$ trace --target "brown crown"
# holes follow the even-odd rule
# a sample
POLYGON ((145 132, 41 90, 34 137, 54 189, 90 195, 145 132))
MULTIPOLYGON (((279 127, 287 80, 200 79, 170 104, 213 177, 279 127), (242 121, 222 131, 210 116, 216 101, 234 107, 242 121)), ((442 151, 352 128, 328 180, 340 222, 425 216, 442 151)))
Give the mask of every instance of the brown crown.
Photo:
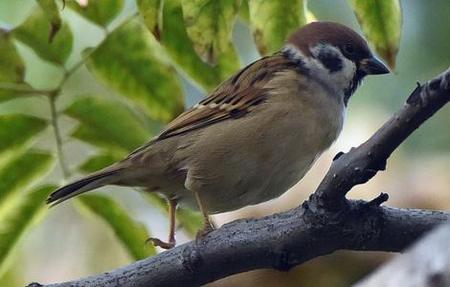
POLYGON ((309 48, 321 43, 326 43, 334 45, 342 50, 345 45, 352 45, 354 52, 351 57, 354 60, 366 58, 371 56, 371 52, 364 38, 351 29, 341 24, 332 22, 320 21, 318 22, 313 22, 304 26, 295 32, 289 37, 288 42, 289 43, 295 46, 307 56, 312 55, 309 48))

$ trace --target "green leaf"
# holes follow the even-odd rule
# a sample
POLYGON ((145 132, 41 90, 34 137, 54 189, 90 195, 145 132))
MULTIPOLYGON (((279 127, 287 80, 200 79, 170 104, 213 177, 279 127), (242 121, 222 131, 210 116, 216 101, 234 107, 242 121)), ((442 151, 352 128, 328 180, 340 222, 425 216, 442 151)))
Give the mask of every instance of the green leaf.
POLYGON ((12 41, 11 34, 7 31, 0 29, 0 82, 13 83, 22 83, 24 79, 25 73, 25 67, 23 61, 19 55, 12 41))
POLYGON ((6 101, 14 98, 21 94, 16 91, 18 90, 11 89, 9 84, 24 85, 23 83, 25 75, 25 68, 24 63, 22 59, 18 53, 14 44, 13 44, 11 35, 7 30, 0 29, 0 102, 6 101))
POLYGON ((91 173, 106 167, 120 160, 122 158, 111 154, 105 154, 107 153, 103 154, 95 155, 89 158, 83 163, 81 165, 79 168, 82 171, 86 173, 91 173))
POLYGON ((305 0, 293 0, 287 5, 285 1, 271 0, 248 0, 250 16, 251 27, 258 50, 263 55, 271 54, 277 51, 283 46, 289 35, 306 23, 305 10, 305 0))
POLYGON ((116 154, 123 156, 129 151, 138 147, 148 140, 150 132, 146 130, 135 115, 123 105, 119 103, 91 96, 89 97, 83 97, 79 98, 65 110, 65 114, 78 120, 80 124, 72 134, 72 136, 83 141, 105 148, 116 154))
POLYGON ((152 118, 164 121, 168 121, 183 111, 184 107, 182 91, 180 81, 175 71, 163 57, 158 43, 145 27, 138 22, 133 20, 126 23, 114 30, 100 46, 93 51, 87 60, 87 66, 91 72, 125 97, 133 101, 149 113, 152 118))
POLYGON ((49 31, 51 31, 51 25, 46 15, 42 9, 38 7, 36 7, 35 11, 19 26, 13 30, 13 36, 20 41, 34 50, 37 55, 43 59, 61 65, 65 63, 71 52, 73 41, 73 37, 68 25, 64 22, 60 30, 54 37, 50 43, 49 40, 49 31))
POLYGON ((44 211, 45 199, 56 187, 46 185, 32 190, 29 192, 24 192, 13 199, 8 201, 6 206, 4 204, 0 210, 0 274, 5 271, 8 259, 21 237, 36 219, 40 213, 44 211))
POLYGON ((59 14, 58 8, 54 0, 36 0, 39 5, 44 11, 47 18, 50 23, 50 29, 48 39, 49 43, 51 43, 58 32, 61 28, 62 26, 62 21, 59 14))
POLYGON ((137 4, 140 11, 147 27, 152 34, 154 35, 157 40, 160 40, 161 33, 160 20, 162 9, 163 0, 137 0, 137 4))
MULTIPOLYGON (((192 210, 193 209, 178 206, 176 212, 176 219, 179 224, 186 232, 188 234, 193 238, 197 233, 197 232, 203 228, 204 221, 200 212, 192 210)), ((166 200, 163 196, 156 193, 151 193, 145 192, 145 195, 151 205, 156 207, 162 211, 168 216, 168 206, 166 200)))
POLYGON ((400 41, 402 21, 401 8, 398 0, 351 0, 350 2, 355 12, 364 33, 370 42, 374 45, 377 52, 383 59, 385 59, 391 68, 395 68, 395 63, 400 41))
POLYGON ((220 54, 218 58, 218 63, 213 67, 206 63, 198 56, 188 35, 184 23, 183 13, 180 0, 165 0, 163 5, 159 5, 158 2, 147 0, 138 1, 138 7, 140 12, 144 17, 145 23, 148 29, 153 32, 154 36, 159 40, 165 51, 180 69, 187 73, 188 76, 207 90, 211 90, 228 77, 239 69, 240 65, 238 57, 231 42, 225 53, 220 54))
POLYGON ((29 84, 25 83, 14 83, 0 82, 0 103, 4 102, 28 95, 34 95, 38 94, 36 92, 29 84))
POLYGON ((0 204, 5 204, 6 199, 18 192, 21 192, 35 180, 42 177, 50 168, 53 165, 54 159, 52 155, 48 153, 39 151, 29 151, 14 158, 3 164, 0 168, 0 204))
POLYGON ((89 3, 85 6, 81 6, 77 1, 70 1, 67 6, 69 7, 88 20, 97 24, 100 26, 106 27, 120 12, 123 8, 124 4, 124 0, 95 0, 87 2, 89 3))
POLYGON ((165 0, 164 2, 162 14, 162 25, 160 25, 163 29, 161 36, 161 43, 164 47, 166 51, 171 57, 192 79, 208 89, 214 88, 221 80, 217 71, 213 68, 201 60, 195 51, 185 29, 183 15, 180 0, 165 0))
POLYGON ((188 35, 191 40, 198 55, 206 62, 215 65, 219 55, 226 52, 231 46, 231 35, 232 31, 240 5, 240 0, 181 0, 185 26, 188 35))
POLYGON ((242 0, 241 6, 239 10, 239 16, 241 20, 248 24, 250 23, 250 19, 249 8, 248 0, 242 0))
POLYGON ((9 151, 12 149, 18 150, 47 127, 47 122, 44 120, 36 117, 25 115, 21 115, 16 114, 12 115, 0 115, 0 154, 3 158, 4 153, 9 151))
POLYGON ((142 259, 157 254, 154 246, 150 244, 145 244, 146 240, 150 237, 143 224, 137 222, 129 216, 123 207, 114 200, 108 197, 99 195, 84 195, 80 197, 81 202, 91 211, 105 221, 112 229, 131 257, 132 257, 136 260, 142 259))

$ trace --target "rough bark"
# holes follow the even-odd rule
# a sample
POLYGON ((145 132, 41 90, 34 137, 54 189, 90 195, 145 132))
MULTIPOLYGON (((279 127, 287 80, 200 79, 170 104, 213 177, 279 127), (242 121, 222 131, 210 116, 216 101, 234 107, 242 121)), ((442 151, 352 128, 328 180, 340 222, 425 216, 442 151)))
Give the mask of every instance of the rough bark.
MULTIPOLYGON (((345 196, 353 186, 367 182, 379 171, 385 169, 387 159, 396 148, 417 128, 450 100, 450 70, 423 85, 419 85, 408 98, 404 106, 394 115, 371 137, 364 143, 346 153, 341 153, 336 156, 328 172, 315 192, 300 206, 292 210, 258 219, 239 220, 225 225, 200 240, 190 242, 158 255, 106 273, 70 282, 46 285, 56 287, 77 286, 197 286, 234 274, 255 269, 271 267, 280 270, 287 270, 310 259, 341 249, 383 251, 401 251, 425 233, 440 223, 450 221, 450 213, 444 212, 409 209, 401 209, 379 206, 388 199, 387 194, 382 194, 370 202, 347 200, 345 196)), ((43 286, 37 283, 28 286, 43 286)))

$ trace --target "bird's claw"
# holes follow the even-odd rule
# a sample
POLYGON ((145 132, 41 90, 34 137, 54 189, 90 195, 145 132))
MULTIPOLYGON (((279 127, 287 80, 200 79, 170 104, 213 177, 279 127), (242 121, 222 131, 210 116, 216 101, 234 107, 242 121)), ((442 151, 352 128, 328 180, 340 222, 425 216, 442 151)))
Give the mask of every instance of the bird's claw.
POLYGON ((175 240, 169 240, 169 242, 165 242, 157 238, 153 238, 151 237, 146 240, 146 244, 152 243, 154 246, 162 248, 167 250, 172 248, 175 247, 176 243, 175 240))
POLYGON ((196 235, 196 240, 198 240, 202 239, 211 232, 215 230, 215 228, 209 224, 206 224, 203 229, 198 231, 196 235))

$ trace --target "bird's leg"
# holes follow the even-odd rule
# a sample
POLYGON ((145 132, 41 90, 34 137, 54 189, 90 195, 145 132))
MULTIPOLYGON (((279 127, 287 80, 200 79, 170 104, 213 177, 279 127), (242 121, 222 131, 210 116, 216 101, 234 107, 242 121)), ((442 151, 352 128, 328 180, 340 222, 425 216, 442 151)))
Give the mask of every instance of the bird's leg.
POLYGON ((173 244, 174 247, 176 243, 175 236, 176 213, 177 201, 174 199, 170 199, 168 200, 169 208, 169 235, 168 239, 169 243, 173 244))
POLYGON ((174 199, 169 198, 168 201, 169 223, 169 231, 168 242, 165 242, 157 238, 149 238, 148 237, 147 242, 152 242, 154 246, 156 246, 160 247, 164 249, 169 249, 173 248, 176 244, 175 235, 176 213, 177 201, 174 199))
POLYGON ((207 210, 205 206, 202 202, 202 201, 198 192, 194 191, 195 196, 197 204, 203 216, 204 220, 204 225, 203 229, 198 232, 196 238, 197 236, 197 239, 201 238, 209 233, 215 229, 214 226, 211 221, 207 210))

